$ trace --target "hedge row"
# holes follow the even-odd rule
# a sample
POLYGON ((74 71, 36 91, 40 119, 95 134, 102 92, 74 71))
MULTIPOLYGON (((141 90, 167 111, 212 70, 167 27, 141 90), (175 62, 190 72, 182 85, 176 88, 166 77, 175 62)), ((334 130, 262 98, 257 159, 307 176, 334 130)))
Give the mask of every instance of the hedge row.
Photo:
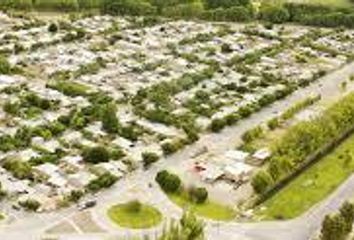
POLYGON ((251 181, 255 191, 261 195, 267 195, 275 189, 279 188, 279 184, 283 185, 284 183, 289 181, 289 176, 295 177, 313 162, 317 160, 340 142, 351 133, 354 128, 354 93, 351 93, 335 104, 318 117, 312 120, 299 123, 289 129, 285 135, 277 142, 274 148, 272 157, 267 168, 257 173, 251 181))

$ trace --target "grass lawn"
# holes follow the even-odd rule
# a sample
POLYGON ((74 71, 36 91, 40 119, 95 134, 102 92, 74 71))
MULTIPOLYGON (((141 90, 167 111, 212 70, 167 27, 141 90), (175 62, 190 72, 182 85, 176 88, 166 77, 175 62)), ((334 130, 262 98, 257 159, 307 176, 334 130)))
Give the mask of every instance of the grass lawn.
POLYGON ((282 218, 287 219, 296 217, 300 215, 317 203, 324 199, 344 181, 353 173, 354 167, 354 134, 340 145, 331 153, 326 156, 291 182, 291 183, 259 207, 266 207, 266 209, 262 211, 257 209, 256 213, 260 216, 270 219, 282 218))
POLYGON ((128 204, 120 204, 111 207, 108 211, 108 215, 111 220, 120 226, 129 228, 138 229, 149 228, 158 225, 162 220, 162 214, 158 210, 151 206, 142 204, 140 211, 131 211, 128 204))
POLYGON ((196 215, 210 219, 216 220, 227 221, 232 220, 235 216, 236 215, 234 210, 227 206, 222 205, 214 202, 208 201, 206 203, 202 204, 196 204, 190 201, 186 195, 184 194, 169 194, 168 196, 174 203, 182 208, 186 209, 187 208, 194 212, 196 215))

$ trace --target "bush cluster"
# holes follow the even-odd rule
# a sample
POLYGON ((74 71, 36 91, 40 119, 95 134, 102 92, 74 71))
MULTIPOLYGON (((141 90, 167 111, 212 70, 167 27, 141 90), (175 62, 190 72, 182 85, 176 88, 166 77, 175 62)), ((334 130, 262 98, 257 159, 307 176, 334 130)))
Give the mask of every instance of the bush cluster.
POLYGON ((104 188, 108 188, 110 187, 118 180, 117 177, 107 172, 99 176, 95 179, 91 180, 87 186, 86 187, 89 191, 94 192, 96 192, 104 188))
POLYGON ((342 204, 342 205, 338 213, 331 215, 326 215, 325 218, 322 223, 322 227, 320 237, 321 240, 342 240, 347 239, 352 230, 352 226, 354 221, 354 207, 353 203, 347 201, 342 204))
POLYGON ((82 154, 84 161, 95 164, 103 162, 108 162, 110 158, 110 154, 108 150, 104 147, 102 146, 98 146, 96 147, 88 148, 84 150, 82 154))
POLYGON ((163 190, 168 193, 175 193, 180 190, 181 185, 181 181, 179 177, 175 174, 169 173, 168 171, 164 170, 157 173, 155 180, 163 190))
POLYGON ((155 153, 151 152, 145 152, 141 154, 143 155, 142 156, 144 167, 146 168, 150 166, 152 164, 158 161, 159 160, 159 156, 155 153))

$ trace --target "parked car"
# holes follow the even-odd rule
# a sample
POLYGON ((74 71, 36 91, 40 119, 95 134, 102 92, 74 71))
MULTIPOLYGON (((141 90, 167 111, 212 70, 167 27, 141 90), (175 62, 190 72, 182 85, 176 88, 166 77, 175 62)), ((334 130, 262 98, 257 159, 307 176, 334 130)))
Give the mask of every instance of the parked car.
POLYGON ((78 204, 78 208, 81 212, 82 211, 86 209, 94 207, 97 203, 97 201, 95 200, 88 200, 83 202, 82 202, 78 204))

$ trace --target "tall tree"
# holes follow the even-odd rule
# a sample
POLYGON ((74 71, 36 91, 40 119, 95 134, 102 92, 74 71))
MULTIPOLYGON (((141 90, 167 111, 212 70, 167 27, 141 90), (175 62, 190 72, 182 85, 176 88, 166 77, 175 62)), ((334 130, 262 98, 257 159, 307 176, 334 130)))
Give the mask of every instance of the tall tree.
POLYGON ((321 235, 321 240, 344 240, 347 232, 346 231, 346 227, 345 220, 340 214, 337 214, 333 215, 327 215, 324 220, 322 224, 321 235))
POLYGON ((340 209, 340 213, 343 218, 344 218, 345 222, 345 228, 347 233, 351 232, 352 231, 352 227, 354 220, 354 204, 347 201, 345 202, 344 202, 340 209))

